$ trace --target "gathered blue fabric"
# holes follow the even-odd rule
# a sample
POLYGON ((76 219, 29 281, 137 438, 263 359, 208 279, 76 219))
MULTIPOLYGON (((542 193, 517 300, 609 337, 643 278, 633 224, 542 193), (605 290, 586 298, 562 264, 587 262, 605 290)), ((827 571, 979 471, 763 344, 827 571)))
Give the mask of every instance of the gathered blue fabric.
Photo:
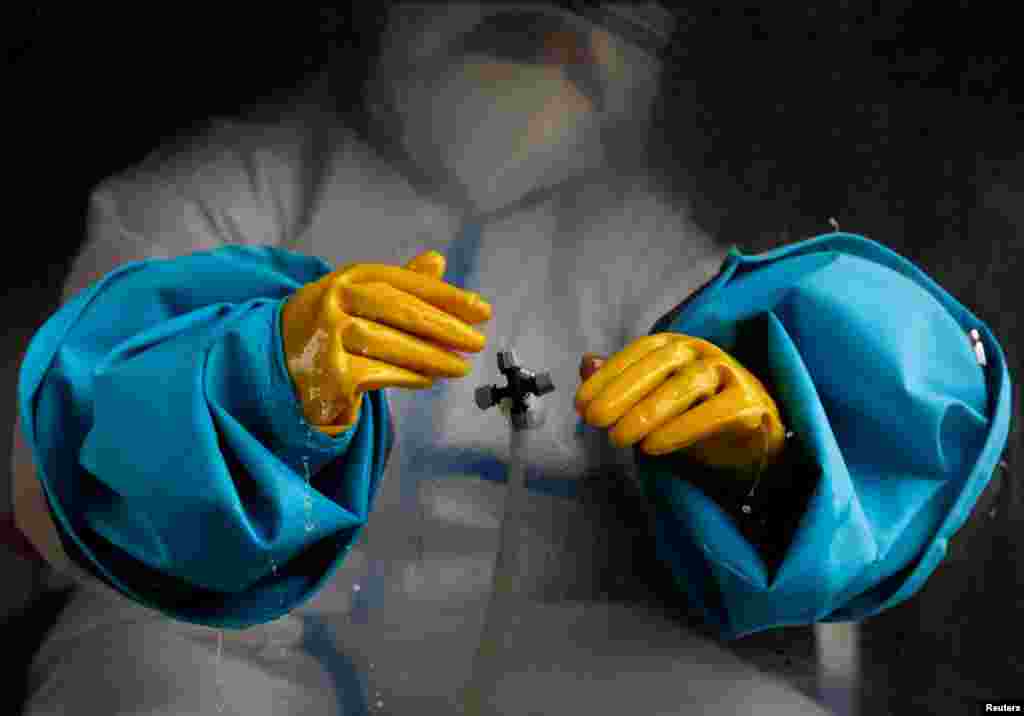
POLYGON ((26 437, 64 548, 80 567, 135 601, 181 620, 218 627, 242 628, 274 620, 310 598, 341 563, 367 520, 393 437, 385 392, 366 393, 357 424, 333 439, 306 423, 285 365, 280 328, 281 306, 296 289, 332 271, 325 261, 274 248, 230 246, 170 260, 150 260, 126 264, 72 298, 41 327, 29 345, 19 376, 18 399, 26 437))
MULTIPOLYGON (((815 468, 813 492, 779 567, 770 571, 756 546, 745 539, 732 516, 665 459, 636 454, 643 486, 655 509, 659 555, 670 565, 680 588, 724 638, 731 639, 779 626, 865 619, 899 603, 915 594, 943 559, 949 538, 963 525, 995 469, 1007 442, 1011 404, 1010 378, 1003 351, 988 327, 909 261, 880 244, 852 234, 832 233, 750 257, 732 249, 717 277, 652 329, 702 337, 735 354, 741 362, 758 362, 790 429, 815 468), (755 347, 740 345, 744 329, 754 322, 762 327, 755 347), (980 366, 968 332, 977 329, 988 363, 980 366)), ((775 472, 763 479, 782 480, 798 477, 775 472)))
MULTIPOLYGON (((64 548, 77 564, 124 595, 175 618, 211 626, 242 628, 274 620, 310 598, 344 559, 368 518, 393 438, 385 391, 367 393, 356 426, 332 439, 305 422, 285 365, 279 326, 281 306, 296 289, 332 271, 325 261, 279 249, 232 246, 179 258, 128 263, 78 294, 44 323, 29 345, 19 378, 18 397, 24 430, 64 548)), ((813 493, 779 567, 772 570, 726 511, 667 460, 636 453, 643 486, 655 508, 658 548, 687 596, 726 639, 775 627, 867 618, 912 596, 941 562, 949 539, 968 517, 1005 447, 1009 425, 1011 382, 1001 346, 986 326, 909 261, 863 237, 837 232, 752 257, 732 250, 718 276, 653 328, 706 338, 761 370, 789 426, 816 468, 813 493), (977 329, 988 363, 980 366, 967 333, 977 329), (761 326, 756 343, 740 345, 747 325, 761 326)))

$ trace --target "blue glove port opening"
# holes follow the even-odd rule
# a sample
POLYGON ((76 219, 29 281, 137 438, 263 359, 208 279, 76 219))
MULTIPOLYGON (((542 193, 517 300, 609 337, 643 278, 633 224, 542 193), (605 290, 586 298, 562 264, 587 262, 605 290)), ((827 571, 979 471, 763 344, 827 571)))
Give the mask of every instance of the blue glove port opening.
MULTIPOLYGON (((822 476, 822 470, 802 436, 795 433, 788 438, 783 454, 775 464, 765 468, 758 479, 748 474, 738 474, 734 471, 712 468, 697 461, 682 450, 665 456, 643 458, 664 471, 690 483, 713 502, 763 560, 770 582, 781 565, 822 476)), ((770 313, 762 313, 737 324, 728 345, 719 344, 761 381, 776 401, 784 424, 789 430, 793 424, 784 397, 791 391, 780 390, 780 381, 786 380, 774 370, 765 349, 770 340, 769 331, 770 313)))

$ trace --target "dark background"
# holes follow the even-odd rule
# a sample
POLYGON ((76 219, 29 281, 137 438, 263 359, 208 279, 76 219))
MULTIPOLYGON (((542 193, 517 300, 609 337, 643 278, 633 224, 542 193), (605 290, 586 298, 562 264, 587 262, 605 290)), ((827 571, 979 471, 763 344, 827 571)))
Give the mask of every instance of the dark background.
MULTIPOLYGON (((751 251, 828 231, 831 216, 845 229, 881 241, 916 262, 990 326, 1007 352, 1013 377, 1021 376, 1018 280, 1024 222, 1021 89, 1012 79, 1019 71, 1011 10, 971 4, 845 2, 805 8, 779 3, 718 9, 701 2, 677 12, 680 24, 669 50, 665 92, 658 107, 665 167, 694 202, 695 216, 706 230, 751 251)), ((88 191, 103 178, 139 160, 160 142, 196 127, 211 116, 233 114, 293 86, 334 52, 351 71, 351 121, 358 129, 366 126, 358 105, 388 3, 375 2, 353 9, 285 11, 278 5, 230 16, 196 15, 165 9, 50 9, 23 4, 1 11, 3 51, 4 203, 4 362, 0 456, 7 465, 19 351, 57 303, 61 282, 82 239, 88 191)), ((951 544, 949 556, 915 599, 863 624, 862 707, 867 713, 962 713, 974 699, 1024 697, 1024 640, 1021 634, 1024 578, 1024 508, 1020 480, 1019 390, 1015 389, 1015 417, 1008 452, 1009 470, 994 477, 971 519, 951 544)), ((809 690, 814 681, 811 630, 785 629, 743 640, 734 648, 809 690)))

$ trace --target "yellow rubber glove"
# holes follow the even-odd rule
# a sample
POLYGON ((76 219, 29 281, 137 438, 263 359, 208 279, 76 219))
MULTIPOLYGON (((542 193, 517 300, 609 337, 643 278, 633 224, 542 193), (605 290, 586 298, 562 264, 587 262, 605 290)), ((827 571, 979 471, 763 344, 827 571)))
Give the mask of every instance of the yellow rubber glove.
POLYGON ((435 378, 465 377, 470 365, 454 351, 479 352, 485 347, 486 338, 470 326, 491 319, 491 307, 480 295, 457 288, 441 280, 447 266, 444 257, 434 250, 417 256, 405 267, 380 264, 349 264, 300 289, 288 299, 282 311, 281 326, 286 362, 307 421, 328 435, 337 435, 357 422, 363 392, 389 387, 420 389, 431 387, 435 378))
POLYGON ((600 428, 612 427, 609 439, 620 448, 640 442, 640 450, 651 455, 662 455, 689 448, 692 456, 709 466, 738 469, 767 466, 780 454, 786 436, 776 403, 759 380, 722 349, 702 339, 671 333, 661 333, 639 338, 606 361, 591 355, 585 356, 581 369, 581 384, 576 394, 576 410, 587 423, 600 428))

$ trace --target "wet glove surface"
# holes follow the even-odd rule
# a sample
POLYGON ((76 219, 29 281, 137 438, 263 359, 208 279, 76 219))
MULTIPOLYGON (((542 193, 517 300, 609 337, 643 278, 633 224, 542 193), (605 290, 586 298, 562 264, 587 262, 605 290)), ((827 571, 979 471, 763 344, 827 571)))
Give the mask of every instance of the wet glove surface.
POLYGON ((480 352, 485 346, 485 337, 470 326, 490 319, 491 306, 477 294, 451 286, 441 280, 446 268, 444 256, 433 250, 417 256, 404 268, 380 264, 349 264, 300 289, 285 305, 282 314, 282 333, 288 368, 307 420, 323 432, 334 436, 356 423, 362 395, 367 391, 391 387, 414 389, 430 388, 436 378, 465 377, 470 367, 455 351, 480 352))
POLYGON ((678 334, 660 333, 637 339, 608 360, 581 384, 576 395, 576 409, 588 424, 601 428, 611 428, 610 437, 615 446, 624 447, 639 443, 640 450, 649 455, 662 455, 684 450, 708 466, 758 469, 772 463, 781 451, 785 433, 778 408, 760 380, 729 354, 706 340, 678 334))

